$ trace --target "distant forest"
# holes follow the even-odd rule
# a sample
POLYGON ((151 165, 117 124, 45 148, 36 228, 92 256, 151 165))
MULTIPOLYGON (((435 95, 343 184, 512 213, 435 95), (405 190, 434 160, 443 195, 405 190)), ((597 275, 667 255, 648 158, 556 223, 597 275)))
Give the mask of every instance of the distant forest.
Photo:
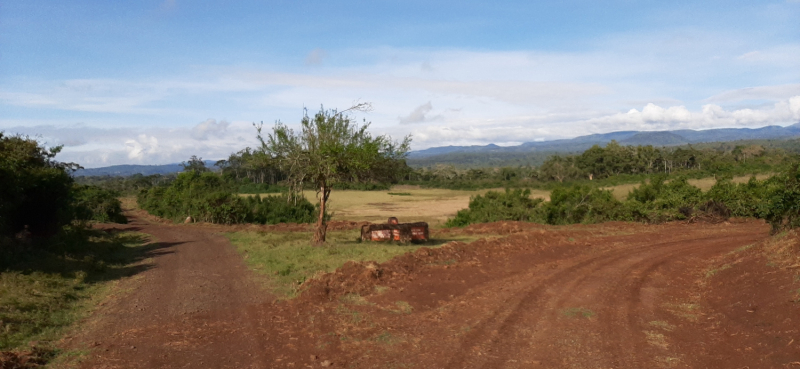
MULTIPOLYGON (((680 175, 694 177, 729 175, 745 175, 767 172, 792 161, 800 152, 800 139, 783 140, 750 140, 663 147, 656 147, 649 145, 626 146, 613 141, 606 145, 595 145, 584 151, 575 153, 536 152, 532 153, 452 153, 424 158, 410 159, 395 174, 395 179, 388 183, 338 183, 337 189, 385 190, 395 183, 454 189, 470 189, 508 187, 522 187, 543 188, 567 182, 582 181, 597 183, 635 182, 652 174, 680 175)), ((247 148, 213 163, 194 157, 180 168, 202 171, 216 172, 235 191, 241 193, 277 193, 287 190, 283 183, 286 177, 273 158, 247 148)), ((177 173, 122 176, 87 176, 75 178, 78 183, 98 186, 132 195, 150 187, 168 184, 175 180, 177 173)))

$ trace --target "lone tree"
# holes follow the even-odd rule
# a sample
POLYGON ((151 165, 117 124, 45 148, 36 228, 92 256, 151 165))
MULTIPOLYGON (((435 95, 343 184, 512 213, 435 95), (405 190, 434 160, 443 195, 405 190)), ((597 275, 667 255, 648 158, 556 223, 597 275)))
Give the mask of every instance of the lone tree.
POLYGON ((274 158, 287 175, 293 196, 299 196, 305 184, 311 184, 316 188, 319 205, 319 212, 316 229, 313 238, 315 244, 325 243, 327 225, 325 217, 326 206, 333 184, 343 182, 378 182, 392 180, 405 173, 398 173, 406 168, 404 160, 408 152, 411 139, 407 136, 399 143, 384 135, 373 137, 367 130, 369 123, 358 125, 347 114, 354 111, 368 111, 372 106, 368 103, 360 103, 342 111, 322 109, 311 118, 305 109, 300 132, 296 132, 279 121, 275 125, 272 132, 265 138, 262 134, 262 125, 256 125, 261 146, 261 151, 274 158))

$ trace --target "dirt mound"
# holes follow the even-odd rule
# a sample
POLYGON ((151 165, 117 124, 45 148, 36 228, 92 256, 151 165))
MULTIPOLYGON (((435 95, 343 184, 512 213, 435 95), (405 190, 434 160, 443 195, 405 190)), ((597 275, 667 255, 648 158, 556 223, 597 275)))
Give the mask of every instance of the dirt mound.
POLYGON ((461 232, 467 234, 510 234, 522 232, 530 230, 551 228, 549 226, 530 222, 510 221, 499 221, 499 222, 475 224, 463 228, 452 228, 439 231, 443 233, 461 232))
MULTIPOLYGON (((302 292, 301 299, 312 301, 330 301, 340 296, 352 293, 362 295, 370 294, 375 290, 375 286, 390 286, 400 281, 413 280, 415 274, 424 268, 435 267, 445 267, 457 264, 474 265, 491 258, 507 255, 512 250, 540 248, 547 244, 549 239, 564 238, 558 230, 546 231, 547 226, 522 222, 499 222, 472 226, 462 231, 475 233, 512 234, 499 239, 481 239, 468 244, 461 242, 450 242, 438 248, 422 247, 414 252, 401 255, 383 263, 367 262, 349 262, 332 272, 307 280, 301 287, 302 292), (535 246, 531 241, 535 239, 535 246)), ((571 235, 578 234, 573 231, 571 235)))

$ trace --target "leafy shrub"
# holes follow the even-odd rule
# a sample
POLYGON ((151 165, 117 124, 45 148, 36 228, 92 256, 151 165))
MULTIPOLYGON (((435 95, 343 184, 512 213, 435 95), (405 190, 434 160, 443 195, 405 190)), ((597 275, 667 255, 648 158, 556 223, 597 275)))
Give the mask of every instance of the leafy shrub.
POLYGON ((311 223, 315 221, 317 212, 314 205, 309 202, 305 197, 301 197, 293 199, 286 195, 260 197, 260 195, 247 197, 247 202, 252 210, 252 222, 263 224, 294 223, 311 223))
POLYGON ((246 183, 239 186, 237 192, 241 194, 251 194, 274 193, 280 193, 288 191, 287 187, 276 185, 271 185, 267 183, 246 183))
POLYGON ((620 202, 615 199, 611 191, 579 185, 555 188, 551 193, 551 201, 544 205, 545 220, 549 224, 563 224, 590 223, 617 219, 620 212, 620 202))
POLYGON ((505 220, 528 221, 533 221, 542 216, 538 215, 537 207, 544 201, 541 199, 530 199, 530 189, 513 189, 515 190, 506 189, 505 192, 488 191, 484 196, 478 195, 471 197, 468 209, 460 210, 455 217, 447 221, 446 226, 450 227, 457 226, 461 227, 475 223, 481 223, 505 220))
POLYGON ((99 222, 104 222, 127 223, 127 219, 122 214, 121 203, 118 198, 119 193, 115 191, 106 190, 96 186, 86 186, 74 185, 72 191, 72 205, 74 213, 74 218, 78 220, 93 220, 99 222))
POLYGON ((765 200, 766 190, 768 186, 767 182, 759 181, 753 176, 747 183, 740 184, 736 184, 731 181, 731 177, 727 176, 719 179, 715 185, 706 193, 706 197, 710 200, 721 202, 725 204, 730 211, 732 216, 747 217, 758 217, 760 213, 762 205, 765 200))
POLYGON ((800 170, 796 164, 786 171, 765 181, 764 182, 764 197, 767 201, 760 208, 759 215, 764 219, 770 223, 774 232, 786 229, 796 228, 800 226, 800 170))
POLYGON ((53 159, 62 148, 58 147, 47 149, 34 140, 23 136, 5 136, 0 131, 0 235, 11 235, 21 230, 27 225, 33 234, 54 234, 60 227, 70 222, 70 192, 73 181, 68 171, 79 167, 75 164, 58 162, 53 159))
POLYGON ((179 222, 188 216, 196 220, 210 223, 233 224, 250 222, 265 223, 292 222, 305 223, 315 220, 315 208, 304 197, 290 203, 284 196, 262 198, 258 196, 243 198, 233 193, 231 185, 215 173, 188 171, 182 173, 167 187, 161 186, 142 191, 137 198, 140 207, 152 214, 179 222))

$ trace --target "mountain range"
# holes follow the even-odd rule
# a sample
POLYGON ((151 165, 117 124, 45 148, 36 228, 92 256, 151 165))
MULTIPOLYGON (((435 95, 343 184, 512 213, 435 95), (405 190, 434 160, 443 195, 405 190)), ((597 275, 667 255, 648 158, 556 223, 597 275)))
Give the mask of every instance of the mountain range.
MULTIPOLYGON (((729 128, 702 130, 645 131, 622 131, 581 136, 569 139, 535 142, 528 142, 515 146, 499 146, 494 144, 469 146, 450 146, 436 147, 409 152, 409 165, 416 166, 430 165, 436 162, 452 162, 457 161, 468 164, 472 161, 477 165, 492 164, 494 160, 498 164, 507 165, 516 161, 531 161, 530 153, 537 157, 533 162, 540 162, 550 153, 572 153, 585 151, 594 145, 604 145, 614 140, 623 145, 651 145, 660 147, 712 142, 724 142, 744 140, 781 139, 800 137, 800 122, 786 127, 778 126, 768 126, 760 128, 729 128)), ((182 171, 183 167, 178 163, 161 165, 118 165, 98 168, 82 169, 74 173, 74 176, 127 176, 135 174, 151 175, 156 174, 168 174, 182 171)), ((215 161, 205 160, 206 166, 214 170, 215 161)))
POLYGON ((644 131, 622 131, 600 134, 595 134, 566 139, 536 142, 528 142, 515 146, 500 146, 493 144, 481 146, 452 146, 434 147, 409 153, 409 159, 428 158, 441 155, 456 153, 515 153, 538 152, 581 152, 595 145, 603 145, 615 140, 622 145, 632 145, 675 146, 698 143, 735 141, 742 140, 773 139, 780 139, 800 137, 800 122, 786 127, 778 126, 768 126, 760 128, 729 128, 702 130, 644 131))

